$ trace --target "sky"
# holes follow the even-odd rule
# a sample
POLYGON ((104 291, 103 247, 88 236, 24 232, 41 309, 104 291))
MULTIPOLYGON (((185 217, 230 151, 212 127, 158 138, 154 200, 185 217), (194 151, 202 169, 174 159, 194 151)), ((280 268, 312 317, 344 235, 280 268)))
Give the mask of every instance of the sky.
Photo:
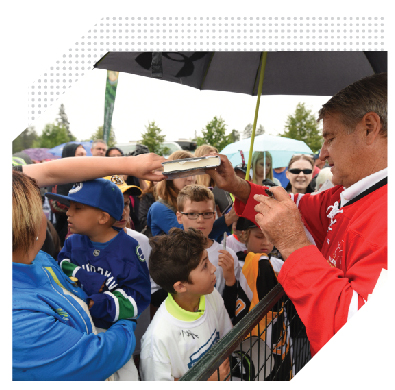
MULTIPOLYGON (((196 135, 201 136, 201 131, 215 116, 224 118, 228 135, 234 128, 241 133, 247 124, 253 123, 257 98, 246 94, 215 91, 202 91, 175 83, 120 72, 112 121, 117 143, 124 143, 140 140, 149 123, 154 121, 168 141, 174 141, 182 138, 191 139, 196 135)), ((63 94, 55 103, 31 123, 40 135, 46 123, 53 123, 58 114, 60 105, 63 104, 70 124, 70 131, 79 140, 89 139, 99 126, 103 126, 104 110, 104 99, 106 79, 106 70, 92 69, 63 94)), ((293 114, 298 103, 303 101, 315 117, 320 107, 330 98, 325 96, 261 96, 257 127, 262 123, 267 134, 277 135, 283 133, 288 116, 293 114)))

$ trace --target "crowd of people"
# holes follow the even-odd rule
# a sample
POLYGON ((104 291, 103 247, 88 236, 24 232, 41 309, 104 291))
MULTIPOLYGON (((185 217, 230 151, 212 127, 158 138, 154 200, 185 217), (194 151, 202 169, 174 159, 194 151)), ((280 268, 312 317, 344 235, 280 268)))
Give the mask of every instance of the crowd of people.
MULTIPOLYGON (((254 152, 250 173, 244 164, 233 167, 223 154, 220 166, 205 170, 207 174, 165 179, 161 172, 165 158, 151 153, 143 145, 127 157, 119 148, 108 148, 103 139, 92 142, 92 158, 79 143, 69 143, 64 147, 61 159, 39 164, 29 164, 19 158, 12 171, 13 341, 13 380, 178 380, 221 338, 227 334, 278 282, 282 285, 306 328, 312 355, 318 352, 326 343, 368 299, 387 264, 387 75, 379 74, 358 81, 342 90, 323 105, 318 118, 323 121, 323 146, 317 155, 293 155, 286 167, 275 167, 269 151, 254 152), (233 206, 222 213, 217 196, 222 192, 234 200, 233 206), (52 207, 49 218, 42 212, 45 201, 52 207)), ((289 380, 293 361, 281 362, 290 346, 283 318, 273 310, 262 321, 272 324, 270 330, 260 335, 255 328, 249 337, 261 337, 272 358, 272 370, 264 374, 269 381, 274 371, 280 371, 280 379, 289 380)), ((202 145, 193 153, 183 150, 174 152, 168 160, 219 154, 211 145, 202 145)), ((223 380, 230 372, 230 361, 225 360, 209 380, 223 380)))

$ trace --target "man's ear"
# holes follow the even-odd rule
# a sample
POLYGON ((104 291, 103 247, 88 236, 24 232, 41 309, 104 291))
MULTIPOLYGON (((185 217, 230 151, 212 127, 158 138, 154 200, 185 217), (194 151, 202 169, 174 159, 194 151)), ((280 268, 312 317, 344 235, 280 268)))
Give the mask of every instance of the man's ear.
POLYGON ((177 294, 178 293, 182 293, 186 291, 186 286, 184 282, 181 282, 179 281, 175 283, 174 282, 173 287, 177 294))
POLYGON ((374 141, 379 135, 381 128, 381 120, 379 116, 374 112, 369 112, 365 114, 360 123, 364 128, 367 145, 371 145, 374 141))

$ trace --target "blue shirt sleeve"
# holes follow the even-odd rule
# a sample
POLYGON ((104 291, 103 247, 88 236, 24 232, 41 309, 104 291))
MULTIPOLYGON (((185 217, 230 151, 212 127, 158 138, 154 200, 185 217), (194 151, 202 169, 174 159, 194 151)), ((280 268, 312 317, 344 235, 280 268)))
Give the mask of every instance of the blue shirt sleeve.
POLYGON ((176 215, 173 211, 161 203, 156 201, 150 208, 147 217, 147 223, 151 230, 153 236, 160 235, 163 231, 166 235, 170 229, 174 227, 183 229, 183 225, 178 223, 176 215))
POLYGON ((225 216, 221 216, 214 222, 212 230, 210 234, 209 233, 209 238, 219 242, 221 242, 223 234, 226 232, 226 233, 231 234, 231 226, 228 227, 225 222, 225 216))

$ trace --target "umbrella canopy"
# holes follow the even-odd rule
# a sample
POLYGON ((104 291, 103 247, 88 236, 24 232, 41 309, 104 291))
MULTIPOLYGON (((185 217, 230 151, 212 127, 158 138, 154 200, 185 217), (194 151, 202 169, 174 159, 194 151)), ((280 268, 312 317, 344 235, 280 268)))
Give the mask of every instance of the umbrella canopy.
MULTIPOLYGON (((257 95, 260 65, 263 52, 235 52, 221 51, 219 52, 109 52, 93 66, 96 68, 124 72, 178 83, 203 90, 213 90, 243 93, 251 95, 257 95)), ((267 52, 267 56, 262 91, 262 95, 303 95, 332 96, 343 88, 359 79, 372 74, 387 71, 387 52, 381 51, 374 52, 352 51, 280 51, 278 52, 267 52)))
POLYGON ((55 159, 59 158, 57 157, 49 151, 51 150, 47 148, 29 148, 22 151, 22 152, 26 154, 34 161, 40 161, 47 160, 55 159))
MULTIPOLYGON (((84 141, 80 142, 76 141, 72 141, 72 143, 81 144, 84 148, 86 151, 86 155, 88 156, 92 156, 91 150, 92 142, 93 141, 84 141)), ((62 156, 62 152, 64 147, 66 144, 67 143, 63 143, 49 150, 53 155, 60 157, 62 156)))
POLYGON ((14 157, 21 158, 27 164, 32 164, 33 162, 29 155, 21 151, 22 152, 17 152, 12 155, 14 157))
MULTIPOLYGON (((274 168, 287 166, 289 161, 294 154, 308 154, 312 155, 313 153, 309 147, 307 146, 305 142, 284 137, 263 134, 255 137, 253 148, 253 152, 258 151, 263 151, 270 152, 273 159, 272 163, 274 168)), ((242 157, 240 151, 241 150, 247 160, 251 144, 251 138, 247 138, 228 145, 219 153, 226 155, 234 167, 242 163, 242 157)))

